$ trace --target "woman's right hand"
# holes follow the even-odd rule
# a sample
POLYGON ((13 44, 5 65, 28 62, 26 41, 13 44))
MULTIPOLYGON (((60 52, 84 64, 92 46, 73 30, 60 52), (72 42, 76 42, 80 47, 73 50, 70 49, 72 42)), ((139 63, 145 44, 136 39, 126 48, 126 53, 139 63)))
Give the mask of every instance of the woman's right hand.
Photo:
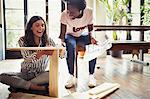
POLYGON ((36 58, 38 59, 43 55, 52 55, 53 54, 53 50, 44 50, 40 51, 37 51, 36 58))
POLYGON ((44 50, 44 54, 47 55, 52 55, 53 54, 53 50, 44 50))
POLYGON ((64 39, 61 39, 61 45, 64 47, 66 47, 66 43, 65 43, 64 39))
POLYGON ((37 51, 36 58, 39 59, 44 53, 44 51, 37 51))
POLYGON ((91 37, 91 44, 96 44, 97 46, 97 42, 98 42, 95 38, 91 37))

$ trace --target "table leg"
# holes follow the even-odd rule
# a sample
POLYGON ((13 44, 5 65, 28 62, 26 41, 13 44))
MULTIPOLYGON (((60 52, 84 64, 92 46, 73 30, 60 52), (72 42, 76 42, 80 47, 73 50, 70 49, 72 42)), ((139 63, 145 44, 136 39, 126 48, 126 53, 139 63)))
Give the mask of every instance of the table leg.
POLYGON ((142 29, 140 32, 140 41, 144 41, 144 31, 142 29))
POLYGON ((59 54, 59 50, 54 50, 53 54, 50 58, 50 62, 49 73, 49 95, 53 97, 58 97, 58 64, 59 54))
POLYGON ((140 55, 140 60, 143 61, 144 61, 144 54, 141 48, 139 51, 140 53, 139 57, 140 55))
POLYGON ((147 65, 148 67, 149 63, 150 62, 144 62, 144 53, 142 49, 138 50, 140 51, 140 60, 130 60, 133 62, 139 63, 145 65, 147 65))
MULTIPOLYGON (((144 30, 141 30, 140 33, 140 41, 144 41, 144 30)), ((143 61, 144 59, 144 55, 142 54, 144 54, 141 48, 140 51, 140 60, 143 61)))

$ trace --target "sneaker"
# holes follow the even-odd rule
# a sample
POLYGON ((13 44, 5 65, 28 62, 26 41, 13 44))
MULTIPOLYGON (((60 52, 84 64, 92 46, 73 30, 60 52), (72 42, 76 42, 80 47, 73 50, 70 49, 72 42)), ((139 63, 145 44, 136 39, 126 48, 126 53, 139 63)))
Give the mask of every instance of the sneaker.
POLYGON ((94 88, 96 85, 96 80, 93 75, 90 75, 89 77, 89 81, 88 85, 90 88, 94 88))
POLYGON ((65 86, 66 89, 70 89, 70 88, 74 87, 75 83, 75 79, 73 75, 70 75, 70 76, 65 86))

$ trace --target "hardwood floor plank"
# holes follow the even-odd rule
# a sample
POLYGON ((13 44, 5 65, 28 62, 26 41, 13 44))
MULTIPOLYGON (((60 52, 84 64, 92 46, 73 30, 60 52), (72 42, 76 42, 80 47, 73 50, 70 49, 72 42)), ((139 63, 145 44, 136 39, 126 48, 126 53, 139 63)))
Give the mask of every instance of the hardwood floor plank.
MULTIPOLYGON (((144 66, 140 64, 136 63, 130 61, 130 57, 121 58, 123 59, 113 58, 109 56, 108 56, 105 58, 98 58, 98 61, 96 67, 100 67, 100 69, 95 68, 95 74, 94 74, 97 81, 97 85, 99 85, 106 82, 118 83, 120 84, 120 88, 103 98, 106 99, 150 99, 150 85, 149 87, 150 79, 150 66, 144 66)), ((82 92, 84 92, 90 89, 87 85, 88 79, 89 78, 83 79, 81 77, 87 74, 81 72, 86 71, 84 67, 77 68, 82 70, 79 70, 79 78, 80 86, 78 86, 78 88, 80 87, 80 91, 77 89, 75 87, 67 90, 64 87, 64 85, 67 79, 67 74, 68 72, 66 64, 62 65, 64 66, 58 66, 60 67, 59 72, 60 73, 59 78, 62 78, 58 81, 62 83, 58 86, 61 86, 59 90, 63 91, 61 96, 66 95, 72 94, 77 91, 82 92)), ((16 65, 13 59, 13 63, 12 61, 5 61, 6 63, 5 64, 1 62, 0 63, 0 73, 8 71, 11 71, 12 68, 15 71, 20 69, 20 62, 19 61, 16 65), (9 64, 12 64, 10 70, 8 68, 9 68, 9 64), (7 69, 6 68, 4 69, 5 66, 7 69)), ((18 94, 11 97, 19 97, 18 99, 21 97, 20 95, 22 95, 22 97, 26 97, 25 96, 28 98, 29 96, 33 98, 38 96, 18 94)), ((44 96, 39 96, 40 98, 38 99, 49 99, 49 97, 44 96)), ((77 99, 74 97, 70 97, 66 99, 73 99, 71 98, 77 99)), ((84 62, 83 64, 82 62, 81 66, 85 66, 84 62)), ((0 89, 0 92, 2 92, 2 89, 0 89)), ((146 58, 150 58, 149 56, 146 58)), ((25 98, 20 98, 23 99, 25 99, 25 98)))

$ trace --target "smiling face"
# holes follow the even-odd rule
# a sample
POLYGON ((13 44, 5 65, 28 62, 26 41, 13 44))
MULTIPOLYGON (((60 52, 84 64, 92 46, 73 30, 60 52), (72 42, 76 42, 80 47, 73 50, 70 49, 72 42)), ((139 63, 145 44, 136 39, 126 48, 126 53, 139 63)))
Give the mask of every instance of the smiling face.
POLYGON ((32 30, 35 37, 41 38, 45 30, 45 22, 44 24, 43 20, 39 20, 35 22, 34 22, 31 29, 32 30))

